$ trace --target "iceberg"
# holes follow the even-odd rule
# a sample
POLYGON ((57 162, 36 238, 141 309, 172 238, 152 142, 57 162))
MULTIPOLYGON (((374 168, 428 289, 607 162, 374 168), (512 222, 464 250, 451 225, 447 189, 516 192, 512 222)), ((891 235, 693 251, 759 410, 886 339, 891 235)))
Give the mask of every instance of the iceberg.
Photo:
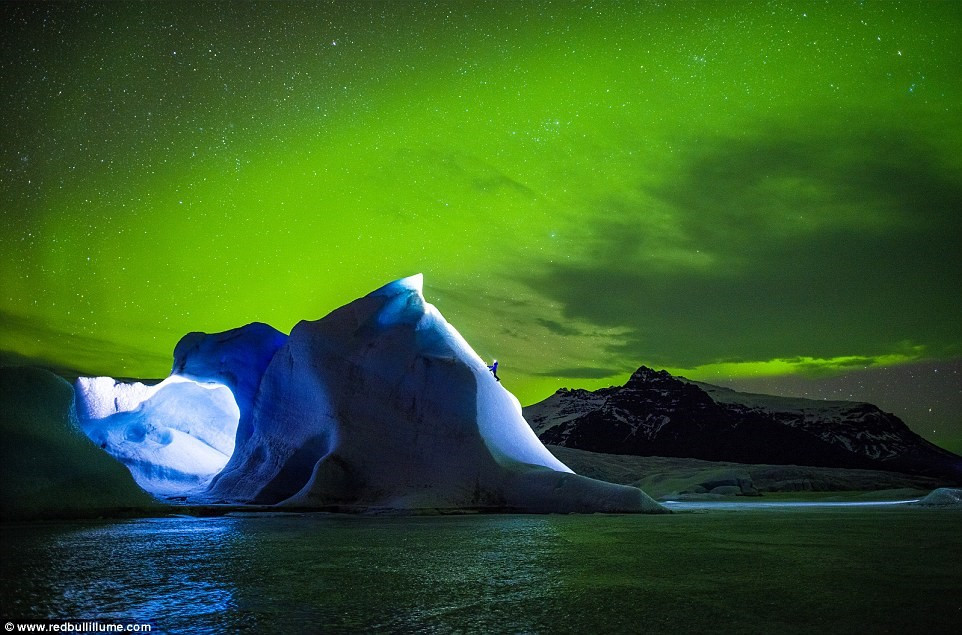
POLYGON ((544 447, 522 416, 520 404, 489 372, 486 364, 436 308, 424 300, 421 274, 395 281, 314 321, 300 321, 287 336, 261 323, 218 334, 190 333, 177 344, 171 376, 155 386, 117 383, 107 377, 76 381, 78 419, 86 435, 129 468, 139 484, 154 496, 179 496, 197 503, 249 504, 344 510, 473 510, 532 512, 662 512, 667 511, 638 488, 612 484, 576 475, 544 447))
POLYGON ((0 520, 79 517, 120 513, 133 509, 144 510, 153 508, 155 503, 133 480, 129 471, 93 444, 78 428, 73 407, 74 391, 68 382, 49 371, 28 367, 2 367, 0 371, 0 428, 4 441, 0 446, 0 520))
POLYGON ((962 508, 962 489, 958 488, 952 488, 942 487, 934 490, 917 502, 921 506, 962 508))

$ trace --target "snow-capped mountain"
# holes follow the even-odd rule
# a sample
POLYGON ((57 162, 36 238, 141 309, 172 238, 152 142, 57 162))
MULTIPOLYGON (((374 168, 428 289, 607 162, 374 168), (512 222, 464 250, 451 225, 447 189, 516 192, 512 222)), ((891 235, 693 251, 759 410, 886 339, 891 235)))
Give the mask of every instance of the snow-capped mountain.
POLYGON ((962 483, 962 458, 935 446, 910 430, 899 418, 869 403, 812 400, 743 393, 682 378, 641 366, 624 385, 594 391, 561 389, 545 400, 524 409, 524 415, 543 443, 606 453, 700 458, 706 460, 879 469, 934 476, 962 483))

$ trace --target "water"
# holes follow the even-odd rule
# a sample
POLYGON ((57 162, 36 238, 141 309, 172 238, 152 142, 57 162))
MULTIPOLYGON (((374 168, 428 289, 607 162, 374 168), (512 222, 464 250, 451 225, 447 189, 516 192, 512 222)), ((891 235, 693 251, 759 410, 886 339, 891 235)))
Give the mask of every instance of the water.
POLYGON ((793 509, 783 511, 693 512, 662 516, 548 516, 360 517, 332 515, 172 518, 8 525, 1 528, 3 570, 0 582, 3 620, 56 619, 151 622, 155 632, 185 633, 284 632, 704 632, 708 631, 853 632, 911 629, 953 633, 962 623, 961 513, 903 508, 793 509))
POLYGON ((892 506, 900 506, 918 503, 920 499, 914 499, 869 501, 831 501, 827 500, 805 501, 747 501, 743 500, 733 501, 716 500, 702 501, 695 500, 687 501, 668 501, 663 504, 673 511, 759 511, 784 511, 788 509, 850 508, 866 508, 892 506))

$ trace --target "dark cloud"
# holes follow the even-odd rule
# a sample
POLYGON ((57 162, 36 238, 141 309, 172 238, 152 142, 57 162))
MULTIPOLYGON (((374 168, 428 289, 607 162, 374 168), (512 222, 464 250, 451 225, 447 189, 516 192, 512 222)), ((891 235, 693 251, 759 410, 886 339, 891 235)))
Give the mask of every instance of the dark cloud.
POLYGON ((474 289, 465 289, 452 286, 432 286, 426 289, 427 300, 436 305, 447 315, 449 310, 447 305, 466 309, 473 313, 493 314, 498 308, 507 308, 513 311, 529 312, 539 306, 536 300, 530 298, 511 295, 501 292, 486 290, 480 293, 474 289))
POLYGON ((568 336, 583 335, 582 331, 576 328, 571 327, 551 319, 543 318, 535 318, 535 322, 541 325, 550 331, 559 335, 568 336))
POLYGON ((624 369, 592 367, 576 367, 572 368, 564 368, 550 369, 542 372, 534 373, 538 376, 579 379, 600 379, 617 376, 624 374, 624 369))
POLYGON ((471 180, 471 185, 476 189, 483 192, 494 192, 504 189, 518 193, 531 198, 536 197, 536 193, 530 188, 510 177, 500 173, 479 176, 471 180))
POLYGON ((539 272, 525 277, 526 282, 562 305, 565 316, 607 327, 629 327, 632 332, 613 348, 621 359, 687 367, 711 362, 800 357, 872 356, 921 345, 932 355, 958 354, 962 335, 962 221, 962 176, 942 164, 940 156, 917 136, 901 130, 851 131, 842 126, 823 125, 819 132, 775 126, 737 139, 722 138, 694 141, 682 153, 678 171, 659 186, 601 204, 604 214, 589 230, 588 251, 581 260, 542 263, 539 272), (663 232, 649 221, 653 213, 669 214, 673 232, 663 232))
POLYGON ((866 356, 852 356, 827 360, 822 359, 813 361, 803 358, 786 359, 782 361, 792 365, 803 375, 811 377, 822 375, 832 375, 839 371, 851 369, 860 369, 875 366, 877 362, 876 357, 866 356))
POLYGON ((518 196, 526 200, 533 200, 539 197, 538 193, 511 175, 504 172, 493 164, 478 157, 464 152, 448 152, 424 148, 403 148, 397 152, 395 163, 402 166, 417 165, 422 167, 431 177, 443 182, 449 187, 453 184, 459 184, 477 192, 489 195, 499 195, 504 194, 518 196))
POLYGON ((46 369, 62 377, 72 380, 79 376, 85 374, 79 370, 69 366, 46 358, 23 355, 15 351, 4 350, 0 350, 0 367, 19 367, 26 366, 46 369))
POLYGON ((169 368, 172 362, 172 355, 158 355, 146 353, 142 349, 102 338, 67 332, 38 317, 27 317, 0 310, 0 328, 15 341, 23 342, 27 347, 17 350, 17 346, 0 349, 0 365, 17 366, 29 365, 45 368, 66 377, 74 377, 78 375, 103 375, 116 374, 117 362, 152 368, 169 368), (45 350, 49 350, 52 344, 56 346, 60 356, 23 354, 22 350, 28 350, 42 342, 45 350))

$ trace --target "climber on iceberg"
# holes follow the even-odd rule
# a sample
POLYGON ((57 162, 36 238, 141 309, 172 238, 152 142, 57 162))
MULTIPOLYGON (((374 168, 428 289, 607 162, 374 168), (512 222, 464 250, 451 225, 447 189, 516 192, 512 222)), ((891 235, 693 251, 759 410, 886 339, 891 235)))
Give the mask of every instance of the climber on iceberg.
POLYGON ((495 379, 500 383, 500 379, 497 374, 498 363, 497 359, 493 360, 493 364, 488 366, 488 368, 492 373, 495 379))

